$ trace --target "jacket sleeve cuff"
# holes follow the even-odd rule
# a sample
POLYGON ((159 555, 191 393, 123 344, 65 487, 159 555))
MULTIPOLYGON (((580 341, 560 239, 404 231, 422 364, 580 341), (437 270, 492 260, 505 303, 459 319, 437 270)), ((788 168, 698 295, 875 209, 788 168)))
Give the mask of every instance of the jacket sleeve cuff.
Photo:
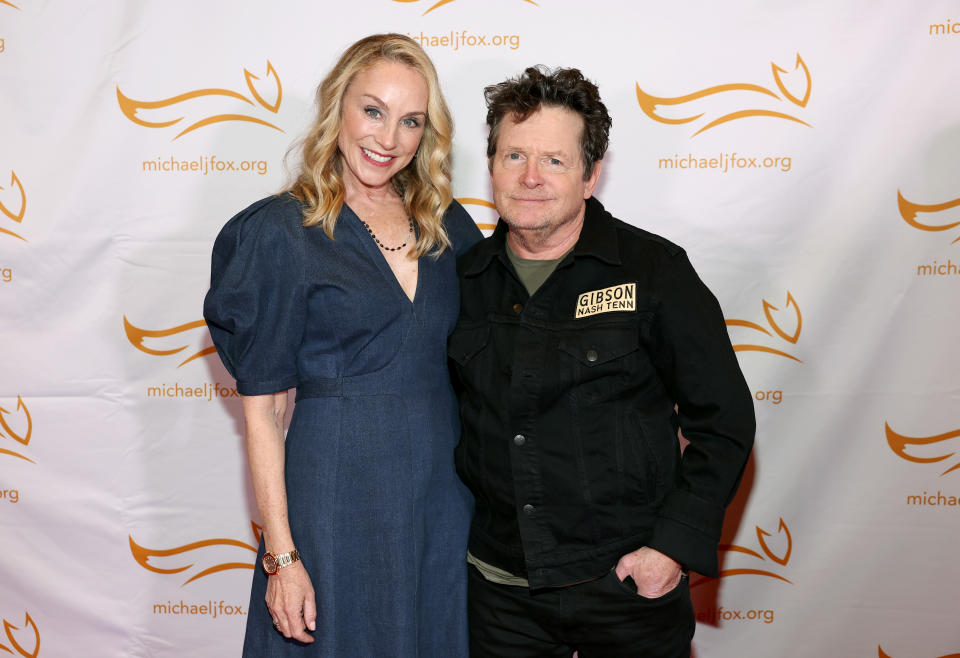
POLYGON ((668 495, 660 509, 654 525, 652 536, 647 545, 669 556, 680 563, 686 568, 711 577, 717 577, 719 569, 718 560, 718 548, 724 513, 723 508, 703 500, 684 490, 675 490, 668 495))

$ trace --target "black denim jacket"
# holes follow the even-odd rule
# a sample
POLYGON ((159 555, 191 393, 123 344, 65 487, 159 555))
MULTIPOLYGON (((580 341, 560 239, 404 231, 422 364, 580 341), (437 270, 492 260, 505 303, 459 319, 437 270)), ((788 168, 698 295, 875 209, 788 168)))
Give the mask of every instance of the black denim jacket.
POLYGON ((476 514, 471 528, 470 551, 481 560, 528 578, 532 588, 563 585, 604 574, 622 555, 646 544, 702 574, 717 575, 717 549, 724 512, 736 489, 753 442, 755 426, 753 402, 732 349, 718 302, 694 272, 683 250, 664 239, 613 218, 596 199, 588 199, 580 240, 533 296, 528 295, 505 255, 506 226, 500 221, 492 237, 476 245, 460 259, 461 315, 448 345, 458 385, 463 432, 456 454, 458 473, 476 497, 476 514), (678 427, 690 443, 681 455, 678 427))

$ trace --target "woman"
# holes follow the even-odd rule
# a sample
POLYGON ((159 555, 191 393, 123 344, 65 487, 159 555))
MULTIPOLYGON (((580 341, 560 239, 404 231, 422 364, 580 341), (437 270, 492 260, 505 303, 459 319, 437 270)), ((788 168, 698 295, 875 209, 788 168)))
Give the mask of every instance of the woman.
POLYGON ((244 656, 466 656, 465 545, 472 500, 455 475, 452 452, 459 435, 459 422, 446 364, 446 342, 460 308, 454 258, 481 237, 478 229, 450 192, 451 121, 430 59, 412 39, 394 34, 369 36, 348 48, 317 90, 318 117, 305 139, 300 175, 286 193, 257 202, 229 221, 214 244, 211 283, 203 311, 218 351, 242 394, 251 477, 264 529, 244 643, 244 656), (297 388, 296 404, 286 441, 282 432, 287 390, 297 388))

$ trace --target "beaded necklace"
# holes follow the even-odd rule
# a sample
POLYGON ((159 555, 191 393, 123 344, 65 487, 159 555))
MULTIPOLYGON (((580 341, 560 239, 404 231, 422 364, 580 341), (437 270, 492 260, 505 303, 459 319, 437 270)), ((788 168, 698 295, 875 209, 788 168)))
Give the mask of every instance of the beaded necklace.
MULTIPOLYGON (((361 219, 361 222, 378 246, 385 251, 398 251, 407 246, 407 239, 399 247, 391 247, 387 246, 380 241, 367 223, 361 219)), ((414 233, 414 226, 412 218, 408 218, 409 228, 408 237, 414 233)))

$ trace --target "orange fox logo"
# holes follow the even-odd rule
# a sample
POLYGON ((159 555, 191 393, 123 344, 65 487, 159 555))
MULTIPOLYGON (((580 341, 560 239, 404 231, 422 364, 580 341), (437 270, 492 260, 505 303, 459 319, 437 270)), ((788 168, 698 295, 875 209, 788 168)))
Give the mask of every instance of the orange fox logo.
MULTIPOLYGON (((749 548, 732 544, 722 544, 718 547, 720 552, 733 553, 742 553, 763 561, 769 560, 780 566, 786 566, 790 559, 792 551, 792 538, 788 528, 782 518, 780 518, 777 534, 782 536, 783 551, 780 555, 773 551, 766 540, 773 535, 757 526, 755 527, 758 542, 763 554, 749 548)), ((716 579, 704 576, 690 583, 691 588, 698 586, 706 582, 721 579, 725 577, 739 575, 757 575, 771 577, 792 584, 790 580, 769 570, 752 568, 739 568, 737 569, 722 569, 716 579)))
MULTIPOLYGON (((25 621, 22 627, 15 626, 6 619, 3 620, 3 625, 6 637, 13 649, 9 648, 0 642, 0 650, 8 653, 12 655, 18 655, 27 658, 37 658, 40 647, 40 634, 34 621, 28 612, 25 615, 25 621), (22 643, 18 641, 14 635, 14 631, 24 631, 29 627, 32 631, 34 637, 29 641, 33 646, 32 650, 25 647, 22 643)), ((17 635, 29 635, 22 632, 17 635)))
MULTIPOLYGON (((25 419, 26 430, 21 434, 12 428, 7 419, 7 415, 11 413, 0 406, 0 427, 4 432, 0 432, 0 437, 8 437, 25 447, 29 444, 32 434, 32 419, 28 409, 20 396, 18 394, 16 411, 21 412, 25 419)), ((0 454, 4 454, 19 458, 34 464, 35 462, 24 455, 17 452, 11 449, 0 447, 0 454)))
MULTIPOLYGON (((205 321, 200 320, 183 324, 169 329, 157 330, 148 330, 139 328, 130 323, 125 315, 123 319, 126 336, 132 345, 144 353, 160 356, 176 354, 188 349, 188 345, 182 345, 178 347, 165 349, 157 349, 146 346, 145 341, 149 338, 162 338, 187 332, 195 329, 207 327, 205 321)), ((216 352, 215 346, 209 346, 198 351, 187 358, 179 364, 178 368, 196 359, 216 352)))
MULTIPOLYGON (((227 89, 215 88, 194 90, 169 98, 156 101, 136 101, 123 94, 118 85, 116 90, 119 105, 125 116, 133 122, 146 127, 161 128, 176 124, 185 119, 184 115, 171 117, 162 111, 200 98, 216 100, 224 98, 242 101, 254 107, 258 105, 274 114, 278 112, 282 98, 282 85, 272 64, 268 61, 265 79, 271 82, 273 87, 267 95, 259 93, 257 82, 262 79, 244 68, 244 74, 248 89, 253 100, 242 93, 227 89), (151 119, 142 118, 140 113, 146 113, 151 119), (267 96, 273 99, 268 101, 267 96)), ((282 132, 281 128, 263 119, 254 116, 232 113, 211 114, 191 123, 173 138, 175 140, 192 131, 215 123, 227 121, 244 121, 266 126, 282 132)))
MULTIPOLYGON (((760 332, 768 336, 777 336, 788 343, 793 345, 797 344, 802 328, 802 315, 796 302, 788 290, 785 306, 783 310, 777 308, 766 300, 762 300, 764 313, 767 323, 774 333, 758 323, 739 319, 726 319, 725 322, 728 327, 743 327, 760 332), (785 331, 780 323, 788 323, 793 331, 785 331), (782 318, 778 323, 776 315, 782 318)), ((732 345, 735 352, 758 351, 785 357, 798 362, 803 361, 781 350, 761 345, 741 343, 732 345)))
MULTIPOLYGON (((947 442, 960 437, 960 429, 928 437, 908 437, 894 432, 890 426, 885 423, 885 430, 888 443, 892 451, 905 460, 917 463, 933 463, 943 461, 957 454, 955 447, 947 447, 947 442), (908 453, 909 448, 925 454, 921 456, 908 453)), ((960 460, 943 472, 941 476, 960 468, 960 460)), ((952 445, 957 446, 960 442, 954 441, 952 445)))
MULTIPOLYGON (((422 15, 425 15, 438 8, 444 5, 454 2, 456 0, 440 0, 434 4, 427 9, 422 15)), ((409 3, 418 2, 421 0, 394 0, 394 2, 409 3)), ((525 0, 523 1, 538 7, 538 5, 534 0, 525 0)))
MULTIPOLYGON (((11 171, 11 175, 10 184, 11 188, 17 190, 19 199, 16 210, 13 210, 0 199, 0 213, 19 225, 23 221, 26 209, 26 195, 23 186, 15 172, 11 171)), ((0 232, 17 238, 26 242, 25 238, 11 230, 0 227, 0 232)), ((0 186, 0 191, 4 190, 4 187, 0 186)))
MULTIPOLYGON (((682 107, 699 100, 723 95, 728 97, 732 94, 739 98, 746 96, 750 98, 749 104, 755 103, 756 94, 769 103, 771 98, 779 104, 785 101, 799 108, 805 108, 810 97, 812 87, 810 71, 798 53, 793 71, 801 71, 805 87, 799 96, 792 93, 784 83, 784 76, 789 75, 788 71, 771 62, 772 74, 779 94, 770 88, 750 83, 735 83, 718 85, 677 97, 659 97, 648 94, 636 83, 636 94, 639 105, 645 114, 655 121, 668 124, 683 124, 693 122, 707 115, 708 109, 693 114, 677 112, 681 116, 664 116, 661 108, 682 107)), ((755 109, 741 108, 712 119, 693 133, 692 137, 724 123, 751 117, 771 117, 796 122, 810 127, 808 123, 795 116, 778 110, 759 108, 755 109)))
MULTIPOLYGON (((478 228, 483 231, 487 230, 491 231, 495 229, 496 225, 496 208, 493 203, 479 198, 461 197, 456 199, 460 203, 463 205, 473 205, 482 208, 491 209, 494 211, 492 224, 491 222, 476 222, 478 228)), ((489 214, 486 210, 481 212, 489 214)))
POLYGON ((258 524, 251 522, 254 539, 253 545, 237 540, 222 538, 204 540, 169 549, 149 549, 139 545, 129 536, 129 545, 134 559, 144 568, 155 573, 168 574, 182 573, 194 567, 195 561, 205 560, 207 565, 183 582, 184 586, 198 579, 216 573, 233 569, 254 569, 257 546, 260 541, 262 529, 258 524), (216 559, 222 559, 225 549, 236 553, 235 549, 241 549, 241 555, 250 561, 209 563, 216 559), (213 547, 224 547, 217 551, 203 550, 213 547), (165 566, 158 566, 152 562, 159 562, 165 566), (249 551, 255 555, 250 557, 249 551))
MULTIPOLYGON (((939 213, 960 206, 960 198, 938 204, 924 205, 911 202, 904 198, 899 189, 897 195, 899 213, 910 226, 920 230, 933 232, 949 230, 960 226, 960 220, 945 224, 934 225, 922 223, 916 220, 918 213, 939 213)), ((954 244, 960 241, 960 235, 950 243, 954 244)))

